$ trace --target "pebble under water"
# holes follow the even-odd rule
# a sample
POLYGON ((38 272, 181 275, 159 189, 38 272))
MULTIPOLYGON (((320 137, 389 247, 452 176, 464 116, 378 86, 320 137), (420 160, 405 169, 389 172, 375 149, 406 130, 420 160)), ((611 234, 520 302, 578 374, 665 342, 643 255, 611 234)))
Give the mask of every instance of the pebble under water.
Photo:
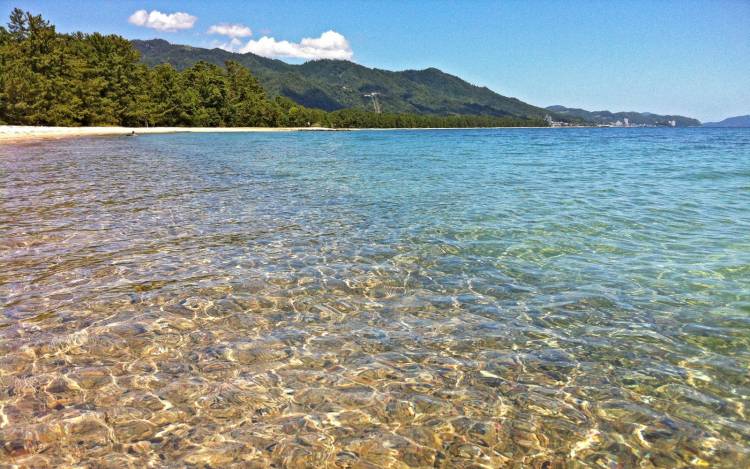
POLYGON ((460 467, 607 468, 748 467, 750 463, 750 129, 500 129, 496 130, 394 131, 147 135, 134 138, 85 138, 2 145, 0 158, 0 466, 57 467, 330 467, 351 468, 460 467))

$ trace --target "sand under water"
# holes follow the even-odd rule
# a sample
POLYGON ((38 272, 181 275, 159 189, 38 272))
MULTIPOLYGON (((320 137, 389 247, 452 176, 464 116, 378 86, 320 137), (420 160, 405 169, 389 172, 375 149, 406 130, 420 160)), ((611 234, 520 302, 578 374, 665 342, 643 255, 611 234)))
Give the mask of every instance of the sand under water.
POLYGON ((61 139, 0 146, 0 462, 25 467, 230 467, 537 467, 746 467, 750 461, 750 379, 750 131, 699 129, 488 130, 326 133, 204 133, 61 139))

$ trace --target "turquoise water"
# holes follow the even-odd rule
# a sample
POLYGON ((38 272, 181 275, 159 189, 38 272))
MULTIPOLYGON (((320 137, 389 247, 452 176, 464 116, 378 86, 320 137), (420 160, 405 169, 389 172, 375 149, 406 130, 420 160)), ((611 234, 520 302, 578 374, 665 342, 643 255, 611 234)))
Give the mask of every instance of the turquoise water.
POLYGON ((294 467, 680 467, 740 467, 750 464, 750 129, 504 129, 482 130, 189 134, 64 140, 0 146, 0 458, 18 464, 124 464, 144 462, 222 466, 235 462, 294 467))

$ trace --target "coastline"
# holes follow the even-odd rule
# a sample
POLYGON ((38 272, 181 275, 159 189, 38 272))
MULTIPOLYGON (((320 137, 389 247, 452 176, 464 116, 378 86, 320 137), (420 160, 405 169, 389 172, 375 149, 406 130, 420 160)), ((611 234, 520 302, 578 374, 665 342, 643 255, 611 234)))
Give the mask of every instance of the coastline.
MULTIPOLYGON (((69 127, 35 126, 0 125, 0 144, 7 143, 18 143, 46 139, 55 139, 94 136, 126 136, 134 131, 136 135, 153 134, 182 133, 234 133, 267 132, 325 131, 335 132, 340 131, 375 130, 460 130, 483 129, 547 129, 555 127, 435 127, 381 128, 339 128, 317 127, 147 127, 122 127, 118 126, 104 127, 69 127)), ((565 127, 569 128, 582 128, 580 127, 565 127)))
POLYGON ((138 135, 149 134, 182 133, 236 133, 259 132, 325 131, 335 131, 336 129, 320 127, 148 127, 121 127, 117 126, 107 127, 67 127, 33 126, 0 125, 0 143, 14 143, 42 139, 51 139, 92 136, 125 136, 134 132, 138 135))

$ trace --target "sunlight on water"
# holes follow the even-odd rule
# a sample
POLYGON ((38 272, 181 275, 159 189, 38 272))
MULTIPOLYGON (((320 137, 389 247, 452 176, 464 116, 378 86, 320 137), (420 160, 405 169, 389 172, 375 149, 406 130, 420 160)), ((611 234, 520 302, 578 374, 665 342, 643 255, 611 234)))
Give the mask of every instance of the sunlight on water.
POLYGON ((273 467, 746 467, 750 462, 750 138, 748 130, 668 129, 508 130, 476 130, 265 134, 191 134, 51 141, 0 146, 0 461, 20 465, 83 465, 125 467, 129 464, 273 467))

